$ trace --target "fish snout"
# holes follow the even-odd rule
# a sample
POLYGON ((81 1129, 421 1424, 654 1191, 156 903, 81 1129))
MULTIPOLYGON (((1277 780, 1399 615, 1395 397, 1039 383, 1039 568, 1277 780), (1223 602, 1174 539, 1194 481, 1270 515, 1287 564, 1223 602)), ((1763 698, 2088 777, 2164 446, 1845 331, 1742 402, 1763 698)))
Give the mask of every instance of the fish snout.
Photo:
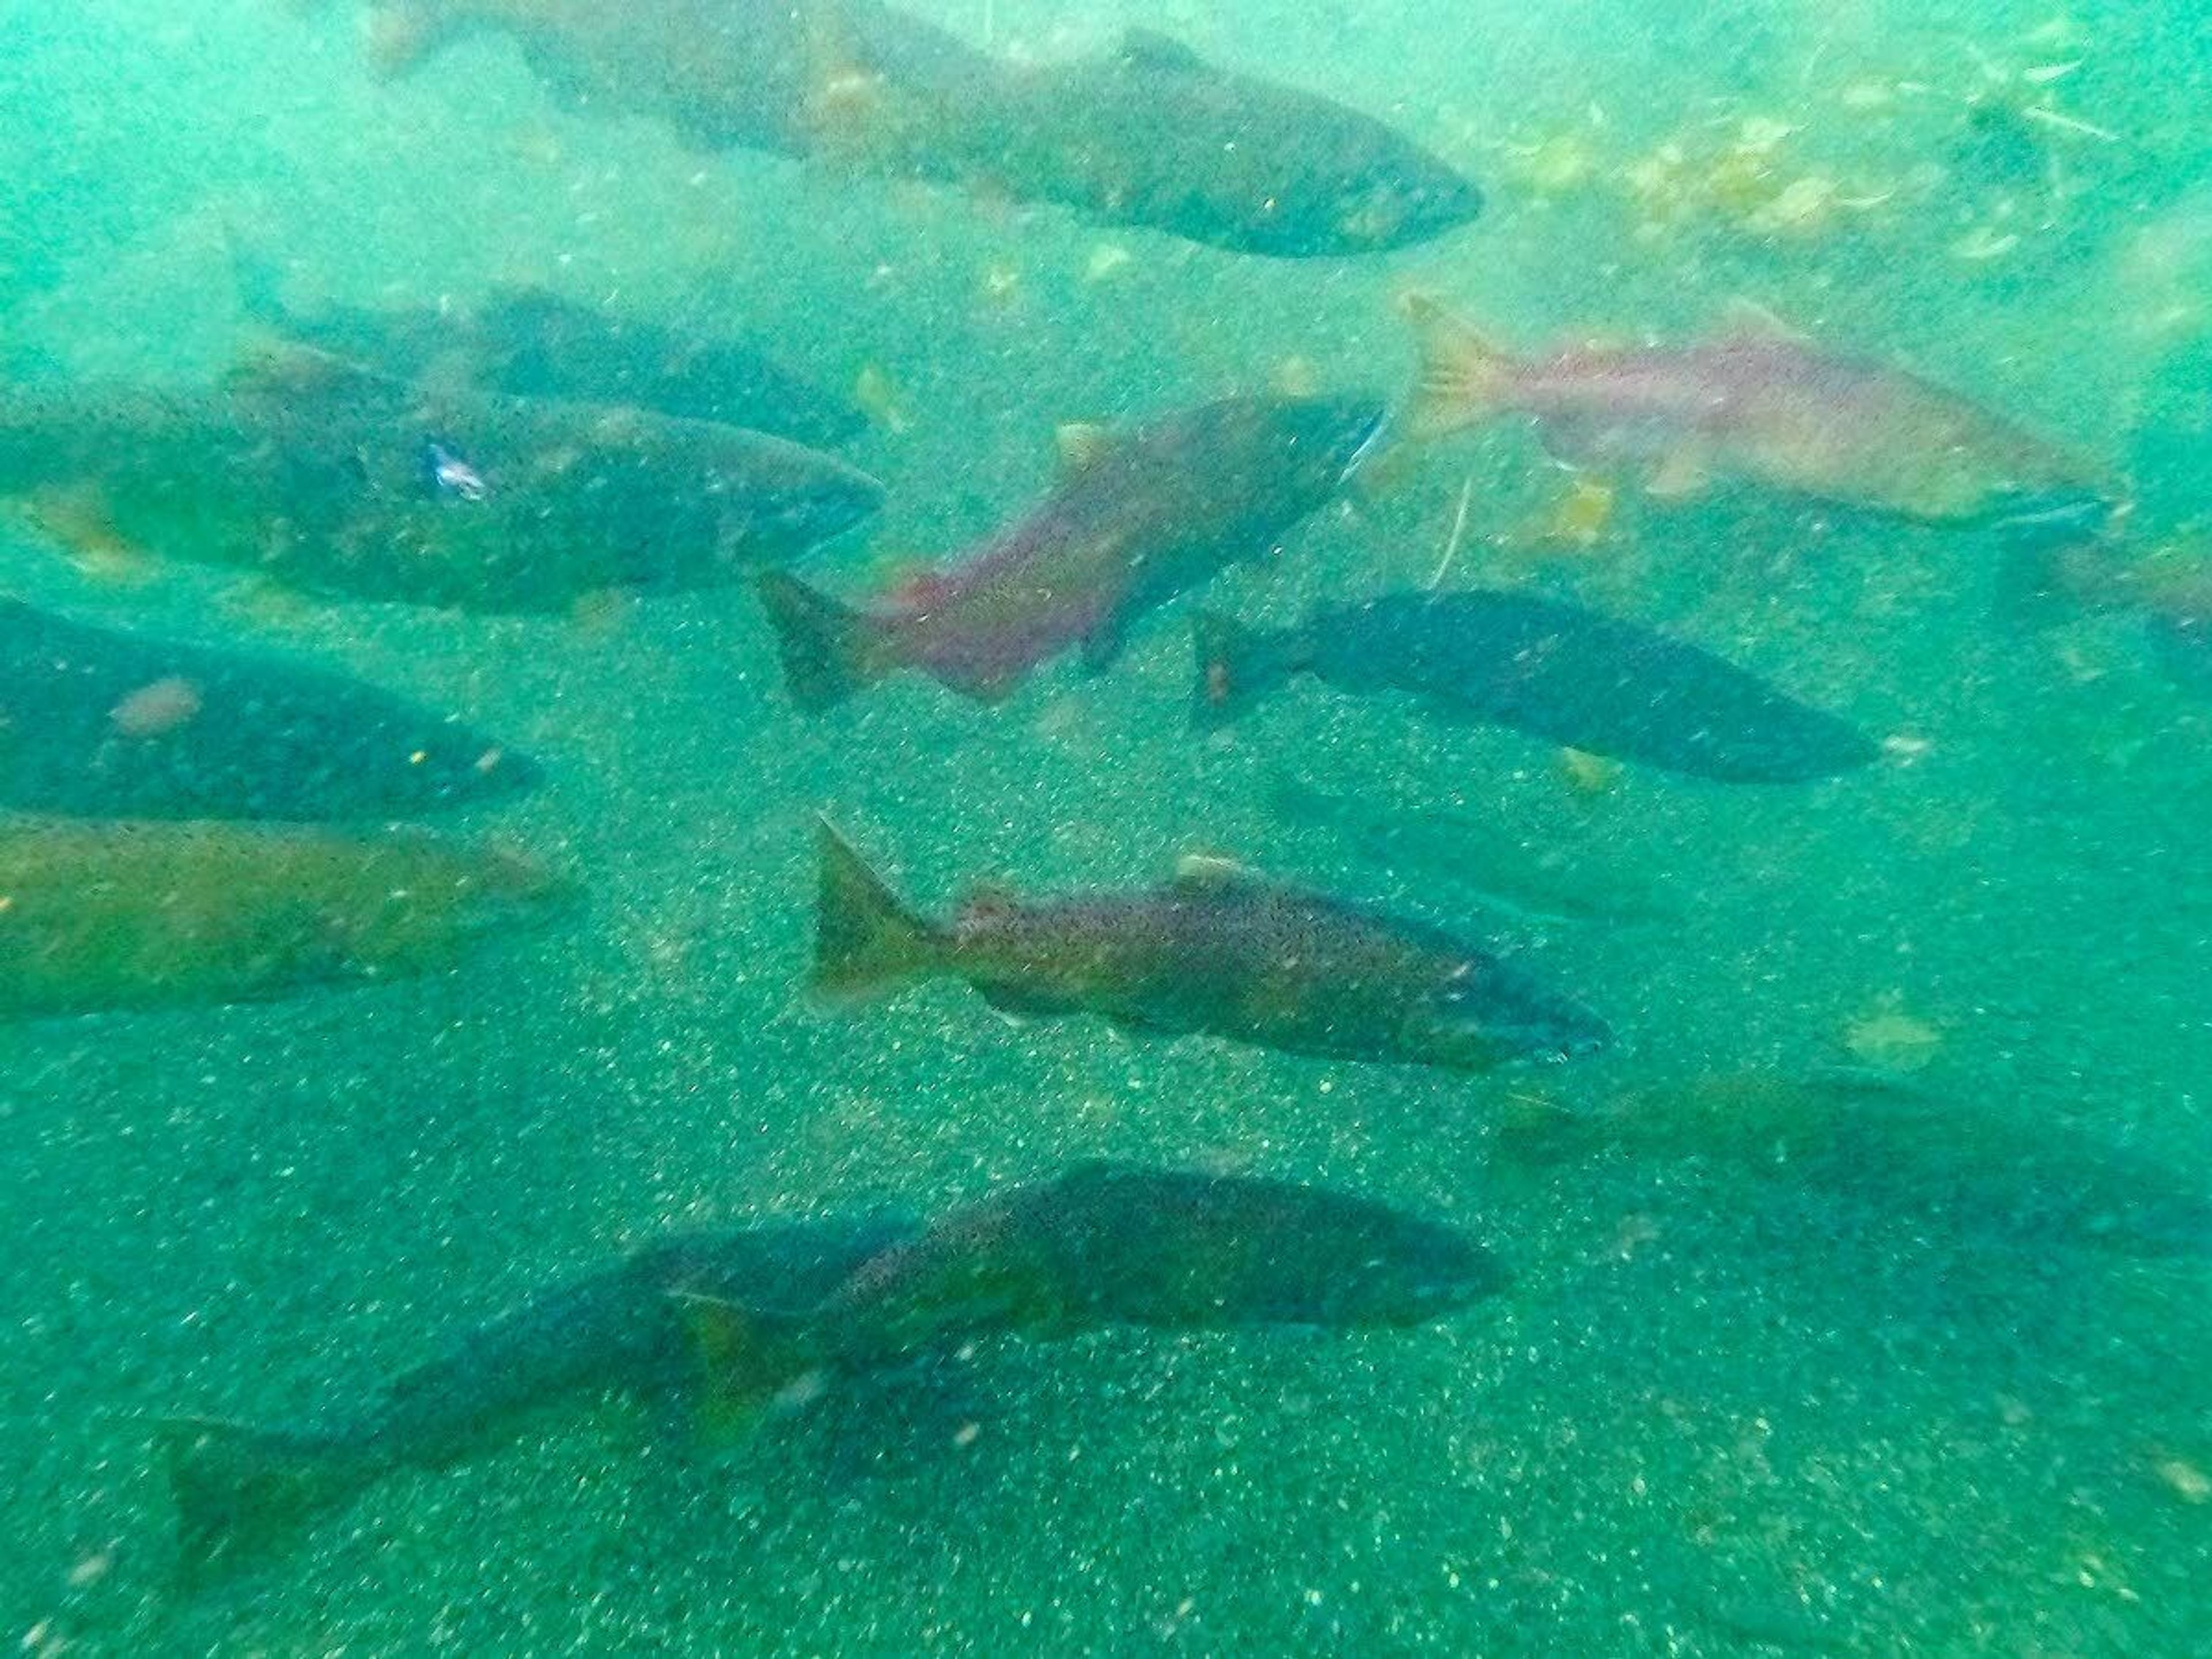
POLYGON ((1347 247, 1378 251, 1401 248, 1433 240, 1475 220, 1484 209, 1484 197, 1477 185, 1440 161, 1424 156, 1419 165, 1395 169, 1345 191, 1340 198, 1335 222, 1340 241, 1347 247))
POLYGON ((1503 969, 1493 967, 1488 972, 1471 975, 1443 990, 1422 1022, 1427 1037, 1448 1060, 1480 1070, 1503 1065, 1553 1064, 1589 1057, 1612 1046, 1613 1030, 1599 1016, 1573 1000, 1506 975, 1503 969))

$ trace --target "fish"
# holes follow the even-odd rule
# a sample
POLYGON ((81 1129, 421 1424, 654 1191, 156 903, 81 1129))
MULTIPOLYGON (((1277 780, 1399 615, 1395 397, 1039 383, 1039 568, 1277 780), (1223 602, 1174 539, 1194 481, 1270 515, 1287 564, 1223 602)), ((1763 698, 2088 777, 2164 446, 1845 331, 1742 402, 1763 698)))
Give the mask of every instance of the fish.
POLYGON ((849 1000, 921 978, 961 978, 995 1008, 1017 1016, 1096 1015, 1131 1033, 1212 1036, 1301 1055, 1485 1071, 1511 1061, 1565 1060, 1603 1048, 1611 1035, 1598 1016, 1475 945, 1431 927, 1262 878, 1218 859, 1186 859, 1165 887, 1029 902, 989 889, 974 893, 949 921, 933 921, 910 911, 826 819, 818 825, 820 867, 812 989, 832 1001, 849 1000))
POLYGON ((866 176, 935 180, 985 197, 1061 206, 1095 223, 1151 228, 1202 246, 1279 258, 1375 254, 1434 240, 1474 221, 1484 207, 1481 189, 1449 164, 1380 121, 1319 95, 1223 67, 1156 31, 1130 30, 1106 52, 1067 62, 1018 62, 999 58, 907 12, 859 0, 644 0, 613 10, 590 0, 404 0, 379 9, 374 56, 386 73, 405 73, 455 40, 495 31, 510 35, 556 97, 573 108, 659 118, 694 149, 746 147, 830 165, 866 176))
POLYGON ((2094 615, 2123 618, 2138 626, 2160 670, 2178 687, 2194 695, 2212 691, 2212 552, 2199 532, 2193 532, 2148 550, 2130 556, 2107 540, 2087 540, 2014 550, 2006 564, 2008 610, 2014 619, 2039 628, 2094 615))
POLYGON ((482 388, 520 397, 644 409, 665 416, 745 428, 822 448, 846 443, 866 429, 866 417, 854 404, 806 381, 749 343, 699 334, 584 304, 533 286, 501 286, 468 306, 377 309, 326 303, 306 313, 284 302, 279 271, 265 261, 240 252, 234 261, 246 313, 260 331, 286 344, 310 348, 398 380, 482 388))
POLYGON ((1966 1101, 1917 1077, 1853 1066, 1794 1072, 1760 1070, 1694 1075, 1633 1090, 1590 1106, 1523 1098, 1508 1104, 1493 1146, 1495 1169, 1540 1173, 1610 1155, 1654 1166, 1688 1160, 1855 1199, 1881 1212, 1939 1215, 1950 1228, 1978 1230, 2019 1242, 2044 1240, 2140 1257, 2200 1258, 2212 1253, 2212 1186, 2189 1160, 2161 1157, 2100 1132, 2018 1108, 1966 1101))
POLYGON ((809 113, 828 70, 827 40, 908 76, 941 85, 986 69, 989 60, 943 29, 906 13, 860 0, 820 14, 792 0, 631 0, 617 9, 594 0, 385 0, 371 8, 367 36, 371 70, 384 78, 409 76, 456 44, 495 34, 510 40, 557 103, 576 113, 643 118, 662 123, 687 148, 711 152, 741 147, 799 159, 817 148, 809 113))
POLYGON ((818 1392, 811 1381, 838 1372, 873 1371, 999 1334, 1048 1341, 1113 1325, 1188 1330, 1296 1326, 1341 1329, 1427 1324, 1506 1289, 1510 1277, 1495 1256, 1463 1231, 1363 1198, 1279 1181, 1094 1159, 963 1207, 869 1258, 811 1308, 769 1309, 709 1294, 680 1297, 702 1362, 707 1420, 725 1428, 754 1423, 766 1401, 818 1392))
POLYGON ((872 1216, 678 1235, 652 1243, 615 1264, 538 1293, 507 1316, 445 1335, 423 1360, 308 1422, 264 1425, 204 1416, 171 1415, 155 1425, 155 1443, 173 1497, 181 1575, 192 1584, 262 1565, 316 1520, 341 1510, 395 1472, 449 1469, 509 1443, 551 1409, 618 1391, 656 1406, 693 1392, 697 1375, 688 1326, 671 1296, 682 1291, 768 1307, 806 1306, 833 1292, 860 1265, 913 1232, 904 1218, 872 1216))
POLYGON ((70 518, 42 515, 64 538, 96 537, 169 558, 233 567, 319 598, 394 602, 483 612, 556 612, 612 589, 659 595, 732 584, 758 563, 799 555, 861 523, 880 503, 881 484, 834 457, 766 434, 629 409, 407 383, 311 351, 293 349, 249 365, 221 386, 171 392, 139 387, 66 385, 0 392, 0 495, 33 512, 58 499, 71 503, 70 518))
POLYGON ((1216 64, 1169 34, 1131 27, 1108 51, 1076 60, 1020 64, 970 58, 923 75, 866 51, 838 55, 845 7, 835 0, 810 0, 822 90, 811 104, 818 152, 873 173, 936 180, 1017 201, 1054 203, 1098 224, 1146 228, 1237 253, 1285 259, 1375 255, 1432 241, 1475 221, 1484 208, 1482 191, 1460 171, 1380 121, 1323 96, 1216 64))
POLYGON ((1659 896, 1556 848, 1530 846, 1473 814, 1408 809, 1393 802, 1324 790, 1284 771, 1267 775, 1264 797, 1274 817, 1288 824, 1325 831, 1373 867, 1452 884, 1476 908, 1508 927, 1624 927, 1680 918, 1680 912, 1659 896))
POLYGON ((538 787, 544 773, 532 757, 452 718, 349 678, 269 654, 204 648, 70 620, 0 598, 0 807, 33 813, 100 818, 226 818, 333 821, 403 817, 514 798, 538 787))
POLYGON ((1195 617, 1192 723, 1202 730, 1231 722, 1275 687, 1304 672, 1352 694, 1402 693, 1418 698, 1425 713, 1448 720, 1497 725, 1586 752, 1729 783, 1802 783, 1847 773, 1879 759, 1880 747, 1843 720, 1794 700, 1764 680, 1681 641, 1569 603, 1505 590, 1386 594, 1351 607, 1320 609, 1292 629, 1266 631, 1203 611, 1195 617))
POLYGON ((2062 447, 1961 396, 1888 362, 1826 351, 1768 320, 1740 319, 1714 338, 1686 346, 1570 349, 1543 358, 1519 358, 1494 347, 1470 324, 1424 295, 1404 301, 1420 349, 1419 380, 1401 419, 1407 437, 1434 437, 1508 415, 1532 420, 1549 452, 1574 465, 1638 469, 1653 496, 1683 499, 1729 479, 1929 525, 1997 527, 2013 533, 2079 534, 2103 524, 2120 503, 2084 462, 2062 447))
POLYGON ((222 821, 0 819, 0 1021, 280 998, 320 986, 388 981, 448 969, 491 942, 565 915, 580 895, 574 881, 524 855, 417 831, 356 832, 222 821))
POLYGON ((922 574, 868 608, 852 608, 789 576, 764 572, 754 584, 775 630, 790 697, 805 712, 822 712, 893 673, 917 670, 965 696, 989 703, 1007 698, 1035 668, 1076 646, 1093 672, 1111 665, 1135 620, 1235 562, 1257 556, 1336 495, 1372 447, 1383 422, 1382 404, 1370 399, 1238 398, 1174 413, 1120 434, 1085 427, 1063 433, 1060 479, 1044 501, 941 572, 922 574))

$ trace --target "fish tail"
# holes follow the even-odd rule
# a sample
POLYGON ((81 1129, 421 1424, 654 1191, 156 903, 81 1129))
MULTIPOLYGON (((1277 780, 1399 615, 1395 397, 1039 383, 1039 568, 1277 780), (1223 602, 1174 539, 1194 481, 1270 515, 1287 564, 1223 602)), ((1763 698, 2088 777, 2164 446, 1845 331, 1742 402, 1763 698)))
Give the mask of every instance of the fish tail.
POLYGON ((1419 379, 1400 417, 1400 428, 1408 437, 1435 437, 1473 425, 1498 407, 1503 400, 1512 360, 1492 346, 1472 324, 1426 294, 1411 293, 1401 299, 1399 308, 1413 330, 1419 362, 1419 379))
POLYGON ((342 1503, 361 1486, 367 1462, 331 1439, 309 1434, 265 1429, 213 1419, 175 1418, 160 1423, 156 1436, 177 1513, 180 1574, 189 1584, 252 1562, 288 1542, 318 1515, 342 1503))
POLYGON ((1301 641, 1297 634, 1253 629, 1218 613, 1200 610, 1194 613, 1194 678, 1191 706, 1191 726, 1195 730, 1212 730, 1229 723, 1302 665, 1301 641))
POLYGON ((788 692, 796 704, 806 713, 820 713, 842 702, 888 672, 880 627, 868 614, 841 604, 781 571, 770 570, 756 578, 756 589, 775 630, 788 692))
POLYGON ((805 1393, 807 1382, 822 1371, 803 1316, 764 1311, 702 1294, 678 1291, 672 1294, 691 1343, 699 1379, 696 1411, 698 1423, 711 1438, 727 1440, 748 1432, 772 1407, 805 1393))
POLYGON ((816 957, 811 982, 815 992, 832 997, 859 997, 925 971, 933 963, 938 944, 937 930, 910 909, 825 818, 819 823, 820 869, 817 891, 816 957))

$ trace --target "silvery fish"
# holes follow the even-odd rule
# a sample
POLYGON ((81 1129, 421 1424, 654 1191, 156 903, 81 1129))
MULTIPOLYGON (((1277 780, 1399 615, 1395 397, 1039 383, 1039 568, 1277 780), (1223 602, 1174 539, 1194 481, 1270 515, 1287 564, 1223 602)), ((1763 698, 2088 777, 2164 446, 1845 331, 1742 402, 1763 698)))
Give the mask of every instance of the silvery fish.
POLYGON ((1507 416, 1530 419, 1552 453, 1577 465, 1637 468, 1655 495, 1686 497, 1723 479, 1750 483, 1930 523, 1992 525, 2062 534, 2095 527, 2116 505, 2087 466, 2075 454, 1978 404, 1887 362, 1827 352, 1771 323, 1746 322, 1713 339, 1686 346, 1571 349, 1542 358, 1518 357, 1494 347, 1470 324, 1418 295, 1405 301, 1423 357, 1419 386, 1403 421, 1409 434, 1429 437, 1507 416))

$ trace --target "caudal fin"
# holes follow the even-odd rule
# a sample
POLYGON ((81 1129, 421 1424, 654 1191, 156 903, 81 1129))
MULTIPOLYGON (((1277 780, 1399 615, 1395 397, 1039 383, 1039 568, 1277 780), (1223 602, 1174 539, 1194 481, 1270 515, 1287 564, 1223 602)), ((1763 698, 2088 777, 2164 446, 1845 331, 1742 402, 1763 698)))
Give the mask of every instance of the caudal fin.
POLYGON ((1251 629, 1219 614, 1200 610, 1193 614, 1194 672, 1190 720, 1193 730, 1211 730, 1229 723, 1301 666, 1302 647, 1297 634, 1251 629))
POLYGON ((819 823, 820 868, 817 891, 816 954, 811 984, 817 993, 835 998, 861 996, 927 970, 935 956, 936 933, 927 921, 913 913, 826 819, 819 823))
POLYGON ((817 714, 835 706, 887 673, 878 623, 866 613, 840 604, 781 570, 769 570, 756 578, 756 589, 775 630, 788 693, 802 711, 817 714))
POLYGON ((710 1437, 729 1439, 750 1431, 765 1413, 779 1404, 796 1403, 811 1393, 811 1382, 820 1377, 825 1367, 814 1352, 804 1316, 763 1310, 697 1293, 679 1291, 672 1295, 689 1334, 698 1368, 697 1420, 710 1437))
POLYGON ((217 1419, 180 1418, 162 1421, 156 1439, 167 1469, 177 1516, 180 1568, 187 1583, 244 1567, 291 1540, 318 1515, 337 1505, 360 1487, 367 1464, 332 1443, 312 1435, 262 1429, 217 1419))
POLYGON ((1400 430, 1408 437, 1433 437, 1474 425, 1498 409, 1504 396, 1511 359, 1496 349, 1468 321, 1425 294, 1403 295, 1398 308, 1413 327, 1420 362, 1417 384, 1400 416, 1400 430))

